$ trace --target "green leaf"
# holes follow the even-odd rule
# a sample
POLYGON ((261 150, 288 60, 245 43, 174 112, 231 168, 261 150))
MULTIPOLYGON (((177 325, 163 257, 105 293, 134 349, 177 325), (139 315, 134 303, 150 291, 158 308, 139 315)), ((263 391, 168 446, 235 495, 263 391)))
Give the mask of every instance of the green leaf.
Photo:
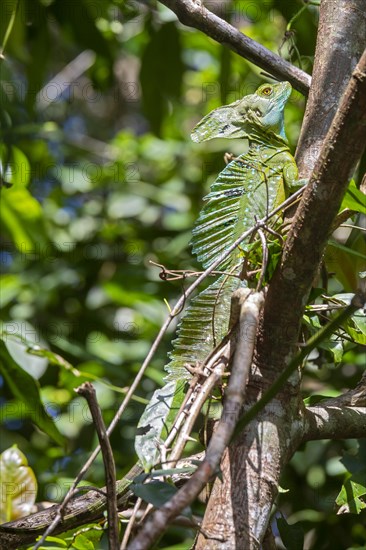
POLYGON ((35 198, 33 198, 27 189, 23 187, 14 185, 12 188, 4 190, 1 197, 0 206, 0 217, 2 229, 6 231, 11 237, 17 249, 21 252, 24 260, 28 256, 33 259, 35 255, 42 256, 42 246, 46 244, 48 239, 46 237, 41 206, 35 198))
POLYGON ((328 246, 338 249, 345 252, 350 255, 363 260, 366 260, 366 255, 361 252, 360 252, 333 240, 329 241, 328 246))
MULTIPOLYGON (((65 369, 72 371, 75 376, 80 376, 81 372, 76 369, 67 361, 62 357, 62 356, 40 346, 36 343, 27 339, 23 338, 21 335, 12 333, 6 330, 2 330, 4 331, 0 331, 0 338, 8 344, 10 340, 16 342, 20 345, 27 348, 28 359, 29 361, 29 355, 38 357, 46 359, 50 363, 65 369)), ((11 323, 3 325, 4 327, 11 325, 11 323)), ((27 335, 30 334, 28 330, 27 335)), ((16 357, 13 358, 16 360, 16 357)), ((38 341, 39 339, 35 340, 38 341)))
POLYGON ((334 362, 337 364, 341 362, 343 357, 344 351, 344 344, 343 340, 338 339, 334 341, 330 341, 326 342, 326 346, 327 348, 333 355, 334 362))
MULTIPOLYGON (((363 309, 359 309, 349 318, 344 326, 344 328, 349 335, 353 340, 355 342, 362 345, 366 345, 366 313, 363 309)), ((345 305, 349 305, 353 296, 353 293, 341 293, 333 296, 333 300, 334 299, 345 305)))
POLYGON ((30 416, 33 422, 59 445, 65 445, 65 440, 58 430, 55 424, 46 411, 40 397, 39 385, 37 381, 20 367, 14 360, 7 349, 5 344, 1 339, 0 344, 0 373, 3 377, 13 395, 21 401, 24 405, 24 413, 30 416))
POLYGON ((0 158, 1 164, 4 170, 4 179, 9 183, 19 186, 27 186, 30 180, 31 171, 29 162, 25 154, 18 148, 14 146, 8 147, 2 144, 0 147, 0 158))
POLYGON ((358 514, 364 509, 366 508, 366 499, 361 499, 361 497, 365 497, 366 493, 366 470, 365 470, 348 477, 343 485, 341 490, 336 499, 336 503, 340 508, 337 513, 338 515, 347 513, 358 514))
MULTIPOLYGON (((67 544, 64 540, 57 537, 52 536, 48 536, 45 541, 47 544, 46 546, 42 545, 39 550, 60 550, 60 548, 67 548, 67 544), (47 543, 49 543, 53 542, 57 544, 59 546, 52 546, 47 543)), ((32 550, 34 547, 34 545, 30 546, 32 547, 27 548, 27 550, 32 550)), ((39 537, 36 539, 38 540, 41 538, 39 537)))
POLYGON ((1 7, 0 30, 0 38, 1 42, 0 49, 1 55, 5 49, 12 30, 14 24, 18 6, 18 0, 8 0, 7 2, 3 2, 1 7))
POLYGON ((1 277, 1 282, 0 305, 0 309, 4 308, 5 306, 18 296, 21 285, 19 276, 14 274, 7 274, 3 273, 1 277))
POLYGON ((169 500, 177 493, 177 488, 169 483, 158 481, 152 481, 154 482, 143 484, 137 484, 133 483, 130 487, 134 494, 138 497, 158 508, 162 506, 169 500))
POLYGON ((37 481, 33 471, 28 465, 27 457, 17 448, 17 444, 5 450, 0 456, 0 523, 8 522, 28 515, 35 511, 34 503, 35 503, 37 491, 37 481))
POLYGON ((341 205, 340 210, 341 211, 348 208, 348 209, 365 214, 366 214, 366 195, 359 190, 356 186, 354 180, 351 180, 341 205))
POLYGON ((94 550, 95 547, 91 540, 84 535, 83 534, 79 534, 75 539, 72 545, 72 548, 76 548, 78 550, 94 550))
POLYGON ((20 321, 14 320, 4 324, 3 327, 5 330, 0 332, 0 337, 4 342, 8 351, 16 363, 35 379, 39 379, 43 375, 47 368, 48 364, 47 358, 41 356, 37 357, 29 352, 34 347, 39 347, 36 342, 40 342, 40 337, 36 329, 29 322, 18 320, 20 321), (27 341, 19 335, 19 332, 27 334, 27 341))
POLYGON ((153 466, 159 462, 160 456, 159 446, 163 441, 164 437, 171 426, 183 400, 184 394, 185 381, 172 381, 167 383, 164 387, 155 391, 149 403, 145 409, 139 421, 137 428, 138 431, 135 440, 135 449, 138 456, 144 467, 145 471, 149 471, 153 466))
POLYGON ((303 550, 304 542, 304 535, 303 530, 300 524, 296 523, 292 525, 289 525, 283 516, 282 518, 277 518, 277 526, 281 535, 282 541, 286 548, 286 550, 303 550))

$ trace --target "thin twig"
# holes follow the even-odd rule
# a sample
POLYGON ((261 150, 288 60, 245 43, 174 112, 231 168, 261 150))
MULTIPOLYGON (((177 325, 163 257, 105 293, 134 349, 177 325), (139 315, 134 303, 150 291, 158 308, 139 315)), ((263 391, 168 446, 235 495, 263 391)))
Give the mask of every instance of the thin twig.
MULTIPOLYGON (((186 300, 203 281, 236 249, 238 245, 261 227, 264 227, 267 221, 278 213, 297 200, 303 192, 305 188, 302 188, 297 191, 271 212, 246 231, 214 262, 198 277, 178 300, 163 324, 136 376, 119 408, 109 426, 107 430, 108 437, 110 435, 119 422, 128 404, 141 381, 147 368, 152 360, 159 345, 172 321, 181 310, 186 300)), ((57 525, 61 522, 64 511, 68 503, 73 497, 75 492, 75 488, 82 479, 100 452, 100 446, 97 446, 78 474, 63 500, 54 519, 34 547, 34 550, 39 550, 40 546, 45 542, 46 537, 52 533, 57 525)))
POLYGON ((352 224, 343 223, 338 227, 343 227, 347 228, 356 229, 361 231, 366 232, 366 227, 359 226, 352 224))
MULTIPOLYGON (((239 324, 238 343, 234 357, 232 371, 225 397, 223 413, 217 428, 213 434, 204 460, 190 479, 174 496, 151 516, 134 540, 128 545, 128 550, 145 550, 149 549, 170 523, 181 511, 195 499, 205 485, 216 472, 223 453, 231 438, 238 420, 244 397, 247 378, 251 365, 260 313, 264 300, 263 292, 249 295, 243 292, 244 301, 241 305, 239 324)), ((240 299, 241 289, 234 294, 240 299)))
POLYGON ((136 502, 131 516, 127 525, 123 538, 120 548, 120 550, 124 550, 127 546, 128 541, 132 531, 140 509, 142 502, 143 502, 141 498, 139 497, 136 502))
POLYGON ((210 396, 213 389, 219 382, 228 366, 231 354, 232 354, 232 346, 229 340, 221 350, 217 358, 212 362, 211 373, 206 379, 204 383, 200 386, 194 400, 192 401, 189 413, 186 418, 184 424, 174 445, 174 448, 169 456, 169 464, 174 467, 175 463, 179 460, 198 416, 205 402, 210 396))
POLYGON ((19 0, 16 0, 16 4, 13 8, 10 18, 3 40, 0 50, 0 60, 4 59, 4 51, 13 28, 19 5, 19 0))
POLYGON ((104 465, 105 473, 107 497, 108 536, 110 550, 119 550, 119 522, 117 508, 116 475, 114 458, 112 448, 106 430, 100 408, 97 401, 95 389, 90 382, 85 382, 74 391, 84 397, 88 403, 101 448, 104 465))
MULTIPOLYGON (((182 270, 174 270, 166 268, 163 264, 160 264, 149 259, 149 263, 161 269, 161 271, 159 274, 160 279, 171 282, 176 280, 185 279, 188 277, 196 277, 202 274, 204 271, 182 270)), ((212 271, 209 275, 226 275, 234 277, 239 277, 235 274, 230 272, 220 271, 212 271)))
POLYGON ((268 263, 268 248, 266 238, 264 233, 262 229, 258 229, 258 234, 260 238, 262 247, 262 266, 260 275, 256 289, 257 293, 262 287, 263 283, 268 263))

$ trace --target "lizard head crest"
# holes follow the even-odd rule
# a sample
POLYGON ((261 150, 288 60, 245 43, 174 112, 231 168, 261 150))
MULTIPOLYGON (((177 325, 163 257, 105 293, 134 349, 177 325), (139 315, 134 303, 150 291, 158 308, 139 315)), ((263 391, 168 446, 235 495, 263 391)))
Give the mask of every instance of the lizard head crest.
POLYGON ((204 117, 196 126, 193 130, 191 136, 193 141, 200 142, 219 137, 230 138, 249 138, 254 128, 280 136, 282 139, 286 139, 284 128, 284 107, 291 93, 292 88, 289 82, 282 82, 274 84, 264 84, 259 87, 254 94, 249 95, 235 102, 225 106, 217 108, 204 117))

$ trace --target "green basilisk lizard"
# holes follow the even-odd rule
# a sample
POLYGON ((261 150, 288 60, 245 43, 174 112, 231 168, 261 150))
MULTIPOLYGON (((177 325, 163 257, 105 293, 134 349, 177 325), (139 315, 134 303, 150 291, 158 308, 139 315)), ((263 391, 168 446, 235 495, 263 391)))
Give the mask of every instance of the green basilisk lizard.
MULTIPOLYGON (((194 229, 192 243, 194 252, 205 269, 219 257, 223 256, 221 268, 225 273, 193 299, 179 325, 177 338, 167 366, 167 384, 155 392, 139 423, 135 446, 140 460, 125 477, 117 482, 119 505, 123 508, 131 494, 129 488, 134 477, 144 470, 148 471, 161 461, 161 442, 165 440, 173 424, 174 419, 186 398, 187 380, 191 379, 195 367, 203 364, 205 359, 222 340, 228 330, 230 299, 233 291, 241 285, 246 286, 243 252, 239 249, 224 257, 225 251, 241 234, 254 225, 257 218, 261 218, 284 201, 302 182, 298 181, 297 167, 288 147, 284 130, 284 107, 291 93, 291 85, 287 82, 272 84, 263 84, 255 92, 229 105, 218 108, 205 116, 193 130, 192 139, 198 142, 220 137, 227 138, 245 138, 249 145, 246 152, 232 159, 220 174, 212 186, 194 229)), ((87 497, 78 498, 68 504, 65 514, 55 533, 92 521, 101 516, 105 505, 105 497, 92 492, 87 497)), ((33 516, 0 526, 0 538, 27 530, 30 541, 44 531, 56 512, 56 507, 33 516)))

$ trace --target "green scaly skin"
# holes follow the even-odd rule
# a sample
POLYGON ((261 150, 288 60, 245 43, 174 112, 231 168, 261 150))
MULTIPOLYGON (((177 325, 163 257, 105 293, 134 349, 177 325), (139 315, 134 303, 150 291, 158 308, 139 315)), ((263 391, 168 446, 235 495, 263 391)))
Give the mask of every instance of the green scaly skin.
MULTIPOLYGON (((193 231, 193 251, 204 268, 210 267, 238 237, 255 224, 255 218, 262 218, 286 199, 299 185, 297 167, 288 147, 284 131, 284 108, 291 92, 291 86, 287 81, 276 84, 263 84, 255 93, 227 106, 221 107, 208 114, 195 128, 191 136, 194 141, 204 141, 218 137, 231 138, 247 138, 249 145, 247 152, 232 160, 219 175, 211 187, 210 193, 204 198, 205 203, 193 231)), ((193 365, 202 362, 227 332, 231 293, 241 284, 238 278, 222 276, 194 299, 183 317, 178 329, 178 337, 174 342, 174 349, 170 355, 171 361, 166 367, 170 381, 190 375, 184 367, 186 363, 193 365)), ((241 251, 237 249, 220 264, 220 269, 237 275, 241 274, 243 259, 241 251)))
MULTIPOLYGON (((192 139, 197 142, 219 137, 230 138, 246 138, 250 144, 247 152, 232 160, 220 174, 212 186, 194 229, 192 243, 194 253, 205 268, 212 264, 242 233, 254 225, 256 216, 260 218, 277 206, 299 186, 296 164, 288 148, 284 130, 284 108, 291 92, 291 86, 287 81, 276 84, 264 84, 253 94, 210 113, 197 125, 192 134, 192 139)), ((180 324, 167 369, 170 383, 190 376, 184 364, 195 365, 204 360, 227 332, 231 293, 241 284, 240 279, 224 275, 193 299, 180 324)), ((12 548, 19 535, 23 543, 31 542, 48 527, 57 510, 56 506, 37 514, 0 526, 0 547, 12 548)), ((105 507, 105 497, 92 491, 72 501, 54 533, 62 532, 101 518, 105 507)), ((138 462, 123 479, 117 482, 119 509, 125 508, 131 495, 129 487, 134 477, 144 471, 138 462)), ((239 274, 241 269, 242 256, 234 251, 219 268, 239 274)), ((179 397, 183 400, 184 394, 180 382, 179 397)))

